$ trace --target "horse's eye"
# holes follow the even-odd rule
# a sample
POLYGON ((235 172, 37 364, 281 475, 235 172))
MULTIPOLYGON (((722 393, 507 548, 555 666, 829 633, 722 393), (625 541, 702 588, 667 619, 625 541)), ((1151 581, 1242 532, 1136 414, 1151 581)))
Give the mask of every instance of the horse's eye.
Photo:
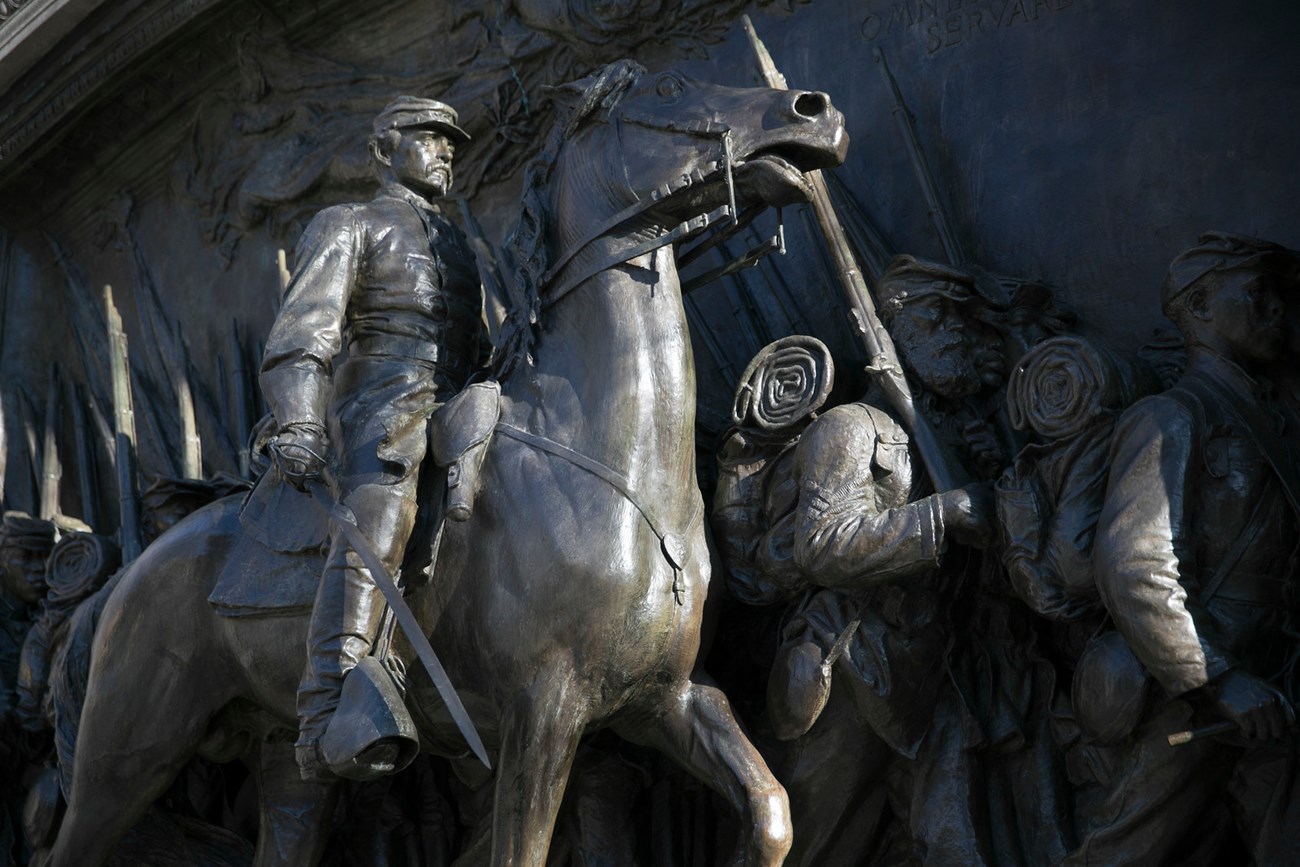
POLYGON ((656 84, 656 91, 659 96, 668 99, 676 99, 680 97, 684 90, 684 83, 679 77, 673 74, 667 73, 659 77, 656 84))

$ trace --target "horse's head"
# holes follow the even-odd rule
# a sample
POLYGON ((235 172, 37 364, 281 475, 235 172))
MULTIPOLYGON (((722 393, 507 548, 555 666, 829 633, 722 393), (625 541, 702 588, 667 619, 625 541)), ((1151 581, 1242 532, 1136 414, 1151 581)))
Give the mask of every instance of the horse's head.
POLYGON ((719 86, 689 79, 672 70, 652 74, 625 60, 591 77, 559 88, 568 101, 567 129, 571 135, 557 160, 557 208, 566 211, 564 196, 594 212, 574 221, 597 224, 635 203, 655 202, 644 215, 664 222, 680 222, 728 201, 726 174, 731 170, 738 207, 759 203, 778 206, 807 199, 809 193, 803 171, 840 165, 849 144, 842 117, 823 93, 719 86))
POLYGON ((696 81, 672 71, 651 74, 632 61, 612 63, 592 76, 554 89, 561 112, 548 146, 530 167, 524 193, 524 213, 514 245, 534 312, 626 252, 649 246, 683 223, 713 212, 734 197, 737 210, 758 204, 781 206, 808 199, 810 191, 802 172, 841 164, 849 144, 842 117, 824 93, 720 86, 696 81))

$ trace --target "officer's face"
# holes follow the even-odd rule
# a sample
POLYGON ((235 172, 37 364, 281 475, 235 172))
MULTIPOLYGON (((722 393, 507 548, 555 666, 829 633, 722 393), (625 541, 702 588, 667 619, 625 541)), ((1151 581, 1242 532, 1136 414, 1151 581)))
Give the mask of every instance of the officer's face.
POLYGON ((1210 324, 1222 345, 1238 363, 1260 363, 1278 360, 1286 348, 1288 335, 1284 304, 1278 290, 1276 277, 1268 273, 1246 272, 1231 272, 1218 282, 1218 286, 1207 293, 1205 307, 1210 324))
POLYGON ((447 194, 452 184, 452 158, 454 154, 454 144, 445 136, 433 130, 402 130, 400 141, 391 156, 391 165, 398 180, 410 188, 428 197, 439 197, 447 194))

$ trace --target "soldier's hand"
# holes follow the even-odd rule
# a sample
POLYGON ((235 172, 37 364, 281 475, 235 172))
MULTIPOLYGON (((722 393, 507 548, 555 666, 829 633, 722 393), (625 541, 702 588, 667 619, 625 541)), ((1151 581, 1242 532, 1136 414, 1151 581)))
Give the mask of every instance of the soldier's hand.
POLYGON ((292 424, 283 427, 271 443, 270 450, 283 477, 299 490, 303 490, 307 481, 319 476, 325 465, 326 444, 323 430, 316 425, 292 424))
POLYGON ((1208 686, 1216 711, 1236 724, 1246 738, 1253 740, 1282 740, 1295 722, 1295 713, 1290 703, 1280 692, 1263 680, 1243 671, 1233 669, 1208 686))
POLYGON ((996 508, 991 486, 986 483, 980 483, 942 493, 940 498, 944 523, 947 530, 958 543, 981 548, 989 547, 994 540, 996 527, 996 508))
POLYGON ((962 430, 966 448, 970 455, 976 469, 982 477, 992 479, 998 477, 1003 471, 1008 463, 1001 444, 993 428, 986 422, 977 420, 967 423, 962 430))

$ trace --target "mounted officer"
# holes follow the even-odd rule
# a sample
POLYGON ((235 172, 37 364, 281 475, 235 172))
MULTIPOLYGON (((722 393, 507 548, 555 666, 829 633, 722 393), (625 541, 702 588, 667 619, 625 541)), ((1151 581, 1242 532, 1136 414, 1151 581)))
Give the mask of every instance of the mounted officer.
MULTIPOLYGON (((479 356, 482 291, 474 259, 464 236, 429 200, 444 196, 453 184, 452 161, 456 146, 469 140, 452 108, 435 100, 401 96, 376 116, 368 148, 382 188, 371 202, 327 207, 308 225, 297 248, 295 270, 267 344, 259 381, 279 426, 273 450, 281 475, 300 488, 331 464, 338 502, 349 509, 390 575, 397 575, 415 524, 420 465, 428 449, 428 420, 435 409, 463 387, 479 356), (346 359, 334 366, 346 344, 346 359)), ((307 665, 296 697, 300 730, 295 752, 304 779, 323 778, 328 768, 319 745, 341 697, 345 677, 373 650, 385 609, 384 600, 359 555, 332 526, 329 552, 310 622, 307 665)), ((451 497, 447 516, 461 520, 468 516, 468 501, 451 497)))

